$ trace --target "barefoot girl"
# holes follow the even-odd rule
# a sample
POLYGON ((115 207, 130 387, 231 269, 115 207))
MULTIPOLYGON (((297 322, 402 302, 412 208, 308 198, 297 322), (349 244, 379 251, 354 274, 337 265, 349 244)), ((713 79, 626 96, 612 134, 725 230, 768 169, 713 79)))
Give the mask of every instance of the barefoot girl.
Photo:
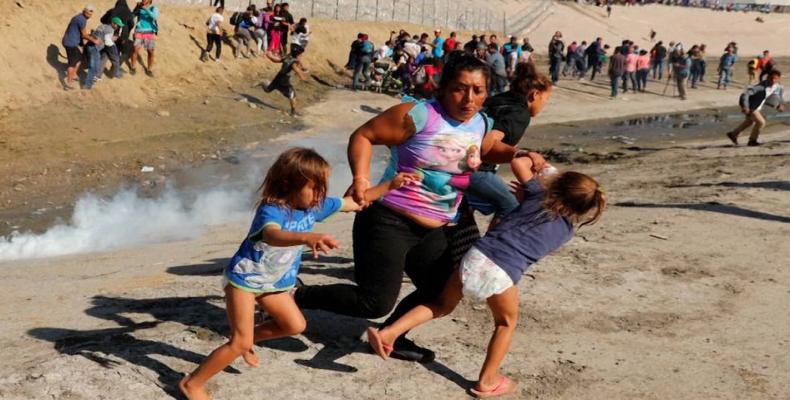
MULTIPOLYGON (((191 400, 209 398, 203 385, 212 377, 240 356, 253 368, 259 365, 258 357, 252 350, 253 344, 258 341, 300 334, 306 327, 305 319, 288 291, 294 287, 304 246, 311 248, 315 257, 339 246, 338 242, 331 234, 311 233, 314 223, 323 221, 338 211, 356 211, 361 208, 350 197, 345 199, 326 197, 330 165, 312 149, 293 148, 282 153, 269 170, 261 187, 261 199, 248 234, 225 270, 223 280, 228 318, 231 326, 231 336, 229 341, 212 352, 200 366, 180 382, 180 389, 191 400), (254 327, 255 303, 262 307, 273 319, 254 327)), ((365 195, 376 198, 381 196, 389 190, 410 185, 416 177, 410 174, 398 174, 392 179, 368 190, 365 195)))
POLYGON ((514 173, 522 184, 523 202, 482 238, 467 252, 438 299, 415 307, 395 322, 380 330, 368 329, 368 339, 373 350, 383 358, 388 358, 394 341, 401 334, 432 319, 447 315, 453 310, 464 295, 480 300, 486 300, 493 315, 495 327, 477 383, 471 391, 478 397, 494 397, 515 391, 517 384, 497 371, 510 346, 518 315, 518 281, 530 265, 571 239, 575 223, 581 222, 579 227, 596 222, 600 218, 606 202, 597 182, 588 176, 575 172, 566 172, 552 178, 545 188, 538 179, 532 179, 532 161, 527 157, 520 157, 511 162, 514 173))

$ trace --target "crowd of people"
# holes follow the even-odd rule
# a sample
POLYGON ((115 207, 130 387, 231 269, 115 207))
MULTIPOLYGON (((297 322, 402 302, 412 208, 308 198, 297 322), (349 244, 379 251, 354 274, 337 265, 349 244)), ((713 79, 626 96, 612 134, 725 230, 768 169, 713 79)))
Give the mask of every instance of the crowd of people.
POLYGON ((294 19, 288 3, 268 4, 261 8, 251 3, 245 10, 232 13, 228 22, 232 29, 232 33, 225 29, 224 6, 219 5, 206 22, 207 32, 207 45, 201 56, 202 62, 212 59, 216 62, 220 62, 223 42, 234 43, 234 58, 242 57, 249 58, 271 53, 283 56, 289 52, 289 44, 292 50, 298 48, 302 52, 306 50, 310 37, 310 29, 306 18, 301 18, 297 24, 294 19), (210 56, 213 49, 215 51, 214 58, 210 56))
POLYGON ((475 57, 485 62, 492 69, 492 80, 488 91, 493 94, 504 93, 509 79, 513 76, 517 64, 530 61, 530 56, 534 50, 526 37, 521 41, 513 35, 505 44, 500 44, 497 35, 475 34, 468 42, 461 42, 456 32, 451 32, 448 36, 444 36, 440 28, 433 31, 433 38, 427 33, 413 35, 404 30, 398 32, 392 31, 389 38, 379 47, 375 46, 366 33, 359 33, 356 40, 352 42, 346 69, 353 71, 352 89, 370 89, 378 91, 390 91, 421 98, 429 98, 433 96, 445 64, 454 53, 461 52, 475 57))
POLYGON ((130 9, 126 0, 118 0, 115 6, 106 11, 100 19, 100 23, 94 30, 88 30, 87 25, 88 20, 93 17, 96 8, 91 5, 85 6, 81 12, 70 19, 62 40, 62 44, 66 51, 67 63, 66 76, 64 80, 64 89, 70 90, 80 86, 78 74, 83 66, 87 65, 88 71, 85 79, 81 85, 83 89, 91 89, 96 82, 101 80, 107 60, 111 62, 111 77, 116 79, 122 76, 121 64, 125 61, 129 61, 129 71, 133 76, 137 71, 137 60, 143 49, 147 51, 146 75, 154 78, 154 69, 156 40, 159 30, 158 25, 159 11, 152 0, 143 0, 137 3, 134 10, 130 9), (130 41, 132 30, 134 34, 130 41))

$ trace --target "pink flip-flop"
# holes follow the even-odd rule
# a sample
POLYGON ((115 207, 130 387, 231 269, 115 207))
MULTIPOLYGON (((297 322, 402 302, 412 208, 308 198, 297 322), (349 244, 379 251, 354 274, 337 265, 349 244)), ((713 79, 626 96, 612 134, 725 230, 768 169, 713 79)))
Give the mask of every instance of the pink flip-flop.
POLYGON ((486 391, 479 391, 473 388, 469 390, 473 394, 478 398, 488 398, 506 395, 514 392, 517 388, 517 384, 505 376, 502 376, 499 382, 495 387, 490 390, 486 391))
POLYGON ((377 329, 371 327, 367 329, 367 335, 369 344, 375 353, 385 360, 387 359, 393 350, 393 346, 389 344, 384 343, 377 329))

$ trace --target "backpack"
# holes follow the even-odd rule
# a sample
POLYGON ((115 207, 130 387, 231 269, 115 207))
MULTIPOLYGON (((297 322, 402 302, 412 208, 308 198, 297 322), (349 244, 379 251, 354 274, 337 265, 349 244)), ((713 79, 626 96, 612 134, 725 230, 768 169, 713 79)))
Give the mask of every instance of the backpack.
POLYGON ((243 15, 243 13, 239 11, 235 11, 231 16, 229 21, 232 26, 236 26, 241 22, 243 15))
POLYGON ((416 85, 424 85, 427 81, 428 80, 426 71, 424 66, 420 66, 414 73, 413 76, 413 80, 416 85))

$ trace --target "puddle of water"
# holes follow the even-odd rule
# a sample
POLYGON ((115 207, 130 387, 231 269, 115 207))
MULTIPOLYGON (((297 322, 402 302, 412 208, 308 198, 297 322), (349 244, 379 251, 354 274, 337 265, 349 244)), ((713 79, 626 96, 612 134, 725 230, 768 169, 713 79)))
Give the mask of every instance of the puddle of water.
MULTIPOLYGON (((527 147, 538 147, 577 146, 609 148, 620 145, 632 145, 663 144, 711 138, 721 138, 723 134, 737 126, 743 119, 743 115, 737 107, 714 110, 702 110, 685 113, 662 114, 606 120, 597 120, 547 125, 529 128, 522 143, 527 147)), ((768 133, 790 125, 790 112, 779 113, 768 110, 765 114, 768 122, 764 132, 768 133)))

